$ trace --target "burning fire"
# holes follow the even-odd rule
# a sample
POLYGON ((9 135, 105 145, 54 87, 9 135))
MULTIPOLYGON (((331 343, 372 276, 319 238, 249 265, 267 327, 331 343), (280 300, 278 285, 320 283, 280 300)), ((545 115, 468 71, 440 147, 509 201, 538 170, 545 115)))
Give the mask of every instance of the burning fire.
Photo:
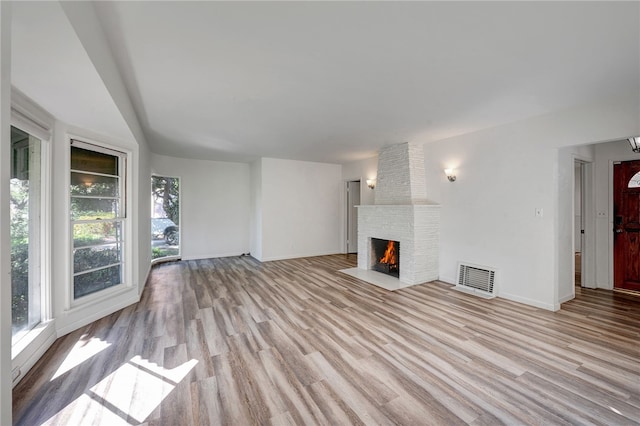
POLYGON ((396 253, 395 242, 393 241, 388 241, 387 247, 383 256, 379 261, 379 263, 384 263, 388 264, 393 265, 397 264, 397 258, 396 253))

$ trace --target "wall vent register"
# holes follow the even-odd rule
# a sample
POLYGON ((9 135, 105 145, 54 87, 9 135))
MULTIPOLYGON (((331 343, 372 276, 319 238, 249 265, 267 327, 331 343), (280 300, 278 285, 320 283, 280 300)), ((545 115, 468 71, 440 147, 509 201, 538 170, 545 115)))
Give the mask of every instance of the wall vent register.
POLYGON ((458 266, 457 282, 454 288, 457 290, 462 291, 482 297, 487 298, 491 298, 495 297, 495 279, 496 271, 494 268, 460 262, 458 266))

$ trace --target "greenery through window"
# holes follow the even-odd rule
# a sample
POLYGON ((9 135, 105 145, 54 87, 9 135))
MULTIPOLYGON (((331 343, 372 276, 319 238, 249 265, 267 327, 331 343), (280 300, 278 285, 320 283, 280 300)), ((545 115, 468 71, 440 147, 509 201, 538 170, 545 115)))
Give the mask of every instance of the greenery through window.
POLYGON ((125 182, 124 175, 125 155, 121 153, 83 143, 73 140, 71 148, 71 170, 70 183, 71 220, 73 236, 73 295, 76 299, 119 284, 123 283, 124 247, 124 223, 125 215, 124 194, 125 182))
POLYGON ((152 190, 152 217, 151 221, 152 243, 152 259, 179 256, 180 250, 179 213, 180 215, 179 197, 180 187, 179 178, 174 177, 152 176, 151 184, 152 190))
POLYGON ((12 345, 42 320, 41 273, 42 194, 41 187, 41 141, 12 125, 11 130, 11 157, 10 206, 11 262, 12 316, 12 345))

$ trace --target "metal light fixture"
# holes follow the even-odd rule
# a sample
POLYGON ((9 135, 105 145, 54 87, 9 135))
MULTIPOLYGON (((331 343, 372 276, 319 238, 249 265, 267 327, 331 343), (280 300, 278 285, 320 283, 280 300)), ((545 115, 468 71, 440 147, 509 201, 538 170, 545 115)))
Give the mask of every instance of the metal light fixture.
POLYGON ((640 153, 640 137, 631 137, 633 138, 628 138, 628 141, 630 144, 633 152, 638 153, 640 153))
POLYGON ((446 176, 449 181, 452 182, 456 181, 455 169, 449 168, 444 170, 446 176))
POLYGON ((366 181, 367 185, 370 189, 374 189, 376 184, 376 180, 374 179, 367 179, 366 181))

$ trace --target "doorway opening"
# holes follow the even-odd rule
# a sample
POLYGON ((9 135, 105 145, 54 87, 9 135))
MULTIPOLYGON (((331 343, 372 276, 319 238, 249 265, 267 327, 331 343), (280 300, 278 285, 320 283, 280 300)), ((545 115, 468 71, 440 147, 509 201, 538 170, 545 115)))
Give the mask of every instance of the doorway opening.
POLYGON ((361 182, 360 180, 346 181, 346 204, 347 208, 346 217, 346 253, 352 254, 358 252, 358 220, 357 207, 361 202, 361 194, 360 190, 361 182))
POLYGON ((596 288, 595 269, 595 241, 596 217, 594 198, 594 163, 587 160, 574 158, 573 218, 573 257, 571 266, 574 270, 574 295, 576 287, 591 288, 596 288))
POLYGON ((574 262, 575 266, 574 273, 574 285, 580 287, 583 285, 582 280, 583 252, 585 232, 584 209, 584 185, 585 181, 584 176, 584 171, 585 164, 583 161, 575 160, 574 165, 574 262))
POLYGON ((180 180, 178 177, 156 176, 151 176, 151 209, 152 261, 167 260, 172 260, 180 258, 180 180))

